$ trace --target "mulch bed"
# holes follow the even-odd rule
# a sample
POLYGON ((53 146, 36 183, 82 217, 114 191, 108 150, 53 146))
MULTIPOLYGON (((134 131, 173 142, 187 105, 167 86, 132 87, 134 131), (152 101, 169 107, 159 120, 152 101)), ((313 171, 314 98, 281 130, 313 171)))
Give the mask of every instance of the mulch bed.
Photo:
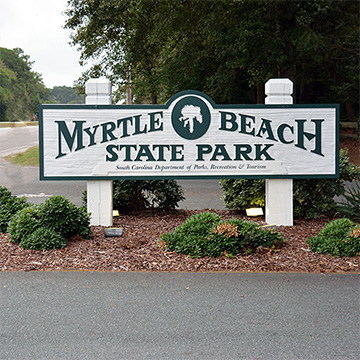
MULTIPOLYGON (((340 272, 359 273, 360 256, 353 258, 336 258, 329 255, 321 255, 310 251, 306 242, 308 238, 318 233, 331 219, 325 217, 315 220, 296 220, 294 226, 288 227, 278 227, 278 231, 282 233, 286 240, 285 246, 279 250, 260 249, 251 255, 240 254, 232 258, 225 257, 193 259, 187 256, 171 252, 165 252, 157 245, 161 234, 172 231, 188 217, 200 211, 181 210, 174 213, 149 212, 123 215, 115 219, 114 226, 124 227, 123 237, 114 238, 105 238, 103 227, 92 227, 93 237, 88 240, 72 240, 65 249, 45 251, 23 250, 18 245, 9 243, 7 234, 0 234, 0 271, 30 271, 34 270, 53 271, 161 271, 171 272, 184 271, 198 272, 221 271, 248 272, 309 272, 328 273, 340 272)), ((341 139, 341 148, 348 148, 351 161, 360 166, 360 139, 341 139)), ((224 220, 235 216, 245 217, 230 211, 216 211, 224 220)), ((260 225, 264 224, 264 219, 257 220, 260 225)))
POLYGON ((344 149, 344 148, 348 149, 348 154, 350 158, 353 163, 360 167, 360 138, 342 138, 340 141, 340 148, 344 149))
MULTIPOLYGON (((36 270, 49 271, 127 271, 208 272, 222 271, 233 272, 316 272, 320 273, 343 272, 355 273, 359 271, 360 256, 353 258, 336 258, 329 255, 322 255, 310 252, 305 239, 318 233, 330 219, 326 218, 315 220, 297 220, 293 227, 279 227, 278 231, 284 234, 286 242, 284 247, 275 251, 263 248, 251 254, 240 254, 231 259, 225 256, 217 258, 208 257, 197 259, 191 258, 185 255, 164 251, 157 245, 161 234, 172 231, 188 217, 200 211, 181 210, 172 214, 166 214, 151 212, 123 215, 116 219, 114 226, 124 227, 123 237, 105 238, 103 227, 91 227, 94 235, 90 240, 72 240, 65 249, 45 251, 23 250, 17 244, 8 243, 8 234, 0 234, 0 271, 15 271, 19 270, 28 271, 36 270)), ((244 216, 228 211, 214 211, 225 219, 244 216)), ((263 225, 263 220, 256 220, 263 225)))

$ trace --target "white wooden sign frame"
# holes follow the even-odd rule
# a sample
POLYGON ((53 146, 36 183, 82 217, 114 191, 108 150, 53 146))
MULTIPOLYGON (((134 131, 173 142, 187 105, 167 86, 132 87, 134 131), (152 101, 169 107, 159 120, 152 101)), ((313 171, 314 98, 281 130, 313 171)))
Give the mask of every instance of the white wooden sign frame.
POLYGON ((129 179, 244 178, 338 178, 339 133, 338 128, 338 105, 217 105, 205 94, 195 91, 185 91, 175 95, 164 105, 41 105, 40 110, 40 180, 104 180, 129 179))

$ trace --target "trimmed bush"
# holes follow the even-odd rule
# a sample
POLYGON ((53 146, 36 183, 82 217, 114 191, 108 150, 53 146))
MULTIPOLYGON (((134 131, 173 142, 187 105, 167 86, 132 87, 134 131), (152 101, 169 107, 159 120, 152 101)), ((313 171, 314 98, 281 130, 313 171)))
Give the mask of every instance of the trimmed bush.
POLYGON ((204 256, 204 249, 206 241, 211 234, 213 230, 221 220, 220 216, 214 213, 208 212, 204 212, 192 216, 186 220, 183 224, 176 228, 174 232, 161 235, 161 239, 160 239, 169 251, 174 251, 180 253, 186 254, 192 257, 200 257, 204 256))
POLYGON ((23 238, 19 245, 24 249, 39 250, 47 250, 54 249, 63 248, 67 245, 67 241, 58 233, 54 230, 50 228, 43 227, 39 227, 34 231, 28 235, 23 238))
POLYGON ((89 224, 90 222, 90 215, 86 213, 85 209, 77 207, 67 199, 62 196, 53 196, 42 204, 36 205, 22 209, 14 215, 9 223, 8 230, 11 242, 19 243, 21 247, 28 249, 45 250, 65 247, 68 240, 77 235, 83 238, 89 238, 91 232, 89 224))
POLYGON ((176 181, 172 180, 120 180, 114 181, 113 194, 113 208, 122 211, 143 210, 149 208, 158 208, 168 210, 175 209, 180 201, 185 199, 183 195, 183 191, 180 185, 178 185, 176 181))
POLYGON ((216 213, 206 212, 192 216, 171 233, 163 234, 160 239, 160 243, 167 251, 173 251, 195 257, 201 257, 205 256, 218 257, 224 254, 231 257, 242 251, 252 251, 260 246, 266 247, 279 246, 283 246, 283 238, 281 234, 260 229, 258 225, 255 223, 234 218, 228 221, 223 221, 216 213))
POLYGON ((152 192, 154 196, 151 203, 151 207, 155 207, 166 210, 171 210, 177 207, 179 202, 185 199, 182 187, 174 180, 150 180, 150 186, 148 191, 152 192))
POLYGON ((247 221, 235 218, 229 220, 229 222, 236 225, 238 229, 239 233, 239 247, 246 250, 250 252, 261 246, 266 248, 269 247, 282 247, 284 242, 282 234, 264 229, 261 229, 257 223, 251 221, 247 221))
POLYGON ((58 195, 60 196, 53 196, 38 206, 37 210, 41 226, 51 228, 57 232, 66 239, 70 239, 75 236, 78 235, 85 239, 90 237, 91 231, 89 226, 90 222, 90 216, 83 207, 78 207, 65 197, 58 195))
POLYGON ((265 204, 265 181, 262 179, 253 180, 249 179, 224 179, 220 180, 220 184, 223 191, 223 199, 225 204, 229 209, 238 210, 244 210, 248 208, 261 206, 262 208, 265 204))
POLYGON ((216 257, 222 256, 225 252, 228 256, 232 256, 238 252, 239 244, 239 235, 238 228, 235 224, 225 221, 221 221, 216 227, 212 229, 211 233, 203 241, 202 247, 203 253, 207 255, 207 256, 216 257))
POLYGON ((329 254, 336 257, 345 256, 353 257, 358 255, 360 251, 360 226, 357 226, 354 222, 349 219, 337 219, 328 224, 315 236, 308 239, 307 242, 310 247, 310 250, 318 253, 329 254))
POLYGON ((12 216, 18 211, 30 205, 26 200, 25 197, 19 198, 15 196, 12 196, 11 192, 4 186, 0 186, 0 232, 6 232, 9 223, 12 216))
POLYGON ((9 240, 10 242, 19 243, 25 238, 41 226, 37 210, 37 205, 32 205, 34 206, 27 207, 23 209, 18 211, 11 219, 8 226, 7 231, 9 234, 10 239, 9 240))
POLYGON ((304 217, 309 219, 313 218, 317 218, 324 214, 336 211, 337 205, 334 198, 345 194, 345 181, 352 181, 360 178, 360 170, 355 164, 351 163, 346 150, 340 150, 339 163, 339 179, 308 179, 294 180, 294 214, 298 217, 304 217))
MULTIPOLYGON (((156 208, 166 210, 172 210, 176 208, 179 202, 185 199, 181 186, 174 180, 117 180, 113 182, 113 208, 122 212, 143 210, 156 208)), ((84 206, 86 206, 87 200, 87 192, 84 190, 82 199, 84 206)))

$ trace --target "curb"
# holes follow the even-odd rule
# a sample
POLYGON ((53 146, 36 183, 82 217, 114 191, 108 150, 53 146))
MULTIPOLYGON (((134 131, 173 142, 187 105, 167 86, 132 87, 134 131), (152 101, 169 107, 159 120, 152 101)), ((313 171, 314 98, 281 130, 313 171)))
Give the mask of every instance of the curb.
POLYGON ((28 121, 26 122, 0 122, 0 128, 15 128, 19 127, 34 126, 38 126, 38 122, 36 121, 31 121, 33 122, 28 121))

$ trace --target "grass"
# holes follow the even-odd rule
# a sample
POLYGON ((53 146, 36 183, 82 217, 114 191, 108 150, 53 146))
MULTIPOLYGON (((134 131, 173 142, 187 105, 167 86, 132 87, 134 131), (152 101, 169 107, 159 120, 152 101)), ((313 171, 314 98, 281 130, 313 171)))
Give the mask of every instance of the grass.
POLYGON ((35 146, 30 148, 24 152, 13 155, 9 155, 4 158, 5 160, 10 162, 11 163, 16 165, 27 166, 39 166, 39 146, 35 146))

